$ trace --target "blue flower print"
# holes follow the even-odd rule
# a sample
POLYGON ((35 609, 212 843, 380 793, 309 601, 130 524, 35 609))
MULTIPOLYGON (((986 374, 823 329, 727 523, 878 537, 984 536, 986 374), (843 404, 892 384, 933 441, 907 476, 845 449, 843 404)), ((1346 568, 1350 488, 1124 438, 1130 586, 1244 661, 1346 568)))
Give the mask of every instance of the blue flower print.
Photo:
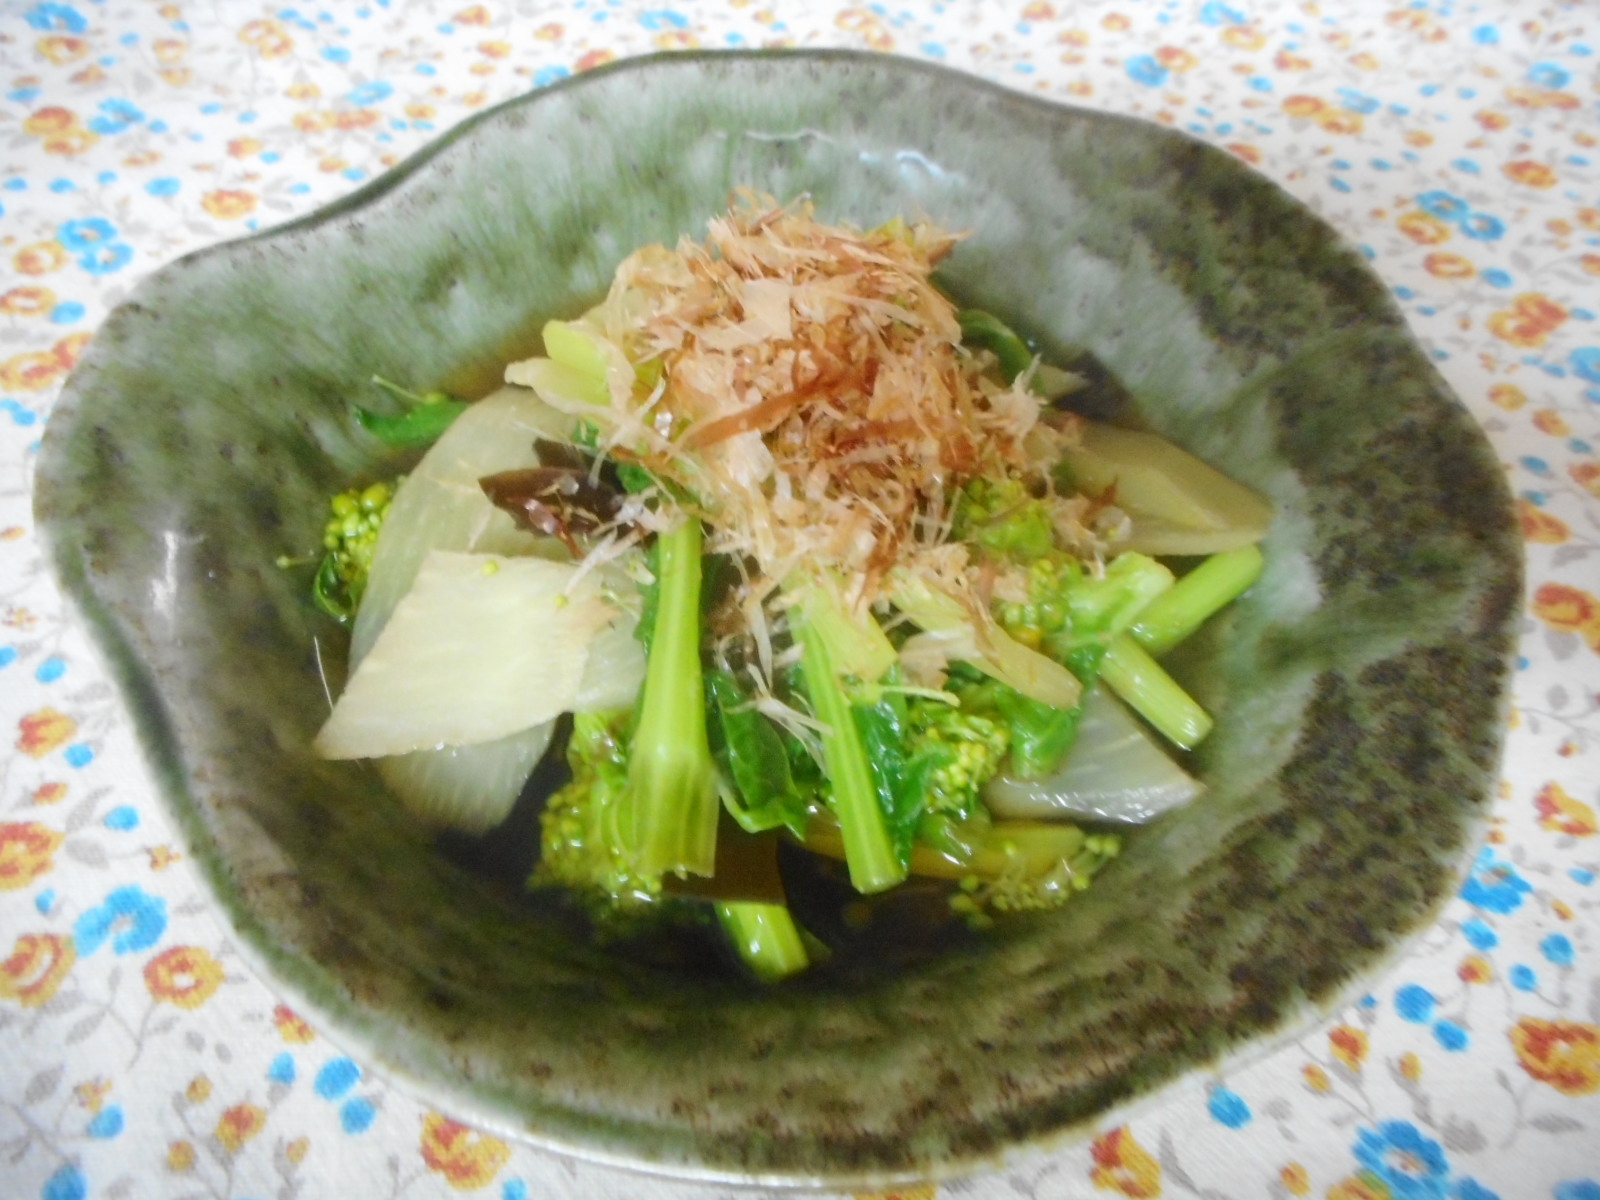
POLYGON ((1500 1200, 1498 1194, 1469 1177, 1463 1177, 1458 1181, 1454 1193, 1455 1200, 1500 1200))
POLYGON ((1168 78, 1168 70, 1149 54, 1131 56, 1126 63, 1126 71, 1129 77, 1138 83, 1152 88, 1162 86, 1168 78))
POLYGON ((79 255, 77 261, 81 267, 92 274, 99 275, 109 274, 121 269, 131 261, 133 254, 132 248, 124 243, 117 242, 89 249, 79 255))
POLYGON ((120 133, 131 127, 144 121, 144 113, 125 99, 109 99, 99 103, 100 114, 89 121, 88 126, 91 130, 99 134, 108 136, 120 133))
POLYGON ((1532 891, 1531 885, 1519 875, 1509 863, 1497 862, 1491 849, 1486 848, 1480 853, 1460 894, 1473 906, 1495 913, 1506 914, 1514 911, 1522 905, 1524 895, 1532 891))
POLYGON ((1247 23, 1245 14, 1222 3, 1218 0, 1210 0, 1202 6, 1199 15, 1200 23, 1210 26, 1220 26, 1225 24, 1238 25, 1247 23))
POLYGON ((1474 916, 1462 924, 1461 931, 1471 945, 1477 950, 1484 951, 1494 948, 1498 943, 1498 936, 1492 928, 1480 918, 1474 916))
POLYGON ((1591 1179, 1568 1180, 1557 1184, 1553 1192, 1553 1200, 1600 1200, 1600 1182, 1591 1179))
POLYGON ((91 1138, 102 1139, 114 1138, 123 1130, 125 1122, 123 1111, 120 1106, 113 1104, 104 1108, 89 1121, 85 1131, 91 1138))
POLYGON ((1570 81, 1571 77, 1569 72, 1558 64, 1550 61, 1541 61, 1533 64, 1529 69, 1527 75, 1528 81, 1538 87, 1553 89, 1564 88, 1570 81))
POLYGON ((65 1164, 47 1179, 41 1191, 41 1200, 85 1200, 88 1193, 87 1180, 78 1166, 70 1162, 65 1164))
POLYGON ((57 239, 67 251, 79 251, 89 249, 114 240, 117 234, 116 226, 101 216, 66 221, 57 228, 57 239))
POLYGON ((1432 190, 1416 196, 1416 203, 1427 212, 1444 221, 1455 222, 1464 218, 1469 214, 1470 208, 1465 200, 1443 190, 1432 190))
POLYGON ((1464 234, 1470 238, 1483 241, 1494 241, 1499 239, 1505 234, 1505 225, 1500 219, 1492 215, 1478 211, 1473 211, 1459 219, 1459 226, 1464 234))
POLYGON ((360 106, 367 106, 378 103, 387 98, 393 93, 393 86, 384 80, 374 80, 360 84, 345 96, 350 103, 360 106))
POLYGON ((1544 957, 1553 964, 1559 966, 1572 966, 1575 955, 1573 944, 1564 934, 1552 933, 1540 941, 1539 948, 1544 957))
POLYGON ((1396 1120, 1381 1122, 1375 1131, 1359 1130, 1354 1152, 1359 1162, 1382 1181, 1396 1200, 1445 1200, 1449 1195, 1449 1166, 1439 1144, 1427 1138, 1410 1122, 1396 1120))
POLYGON ((1600 347, 1586 346, 1573 350, 1569 356, 1569 363, 1574 373, 1589 382, 1600 383, 1600 347))
POLYGON ((125 885, 110 892, 104 903, 81 914, 74 925, 73 935, 79 957, 83 958, 93 954, 109 937, 118 955, 149 948, 157 942, 167 926, 166 899, 149 894, 137 885, 125 885))
POLYGON ((88 29, 88 21, 71 6, 57 3, 39 3, 24 15, 28 25, 35 29, 46 32, 82 33, 88 29))
POLYGON ((1219 1086, 1211 1090, 1207 1105, 1208 1111, 1213 1118, 1228 1128, 1237 1129, 1249 1123, 1253 1115, 1247 1102, 1235 1092, 1225 1087, 1219 1086))
POLYGON ((1396 1010, 1404 1020, 1415 1023, 1425 1023, 1431 1019, 1436 1002, 1432 993, 1422 986, 1415 984, 1407 984, 1398 989, 1395 996, 1396 1010))

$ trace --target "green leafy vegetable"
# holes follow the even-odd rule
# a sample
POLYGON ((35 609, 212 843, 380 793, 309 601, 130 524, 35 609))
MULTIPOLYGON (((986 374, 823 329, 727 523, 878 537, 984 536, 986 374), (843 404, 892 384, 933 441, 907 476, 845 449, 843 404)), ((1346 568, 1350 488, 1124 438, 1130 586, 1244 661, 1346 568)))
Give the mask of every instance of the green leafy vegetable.
POLYGON ((400 414, 382 414, 354 405, 352 409, 359 424, 388 445, 398 447, 417 447, 431 444, 469 407, 469 403, 438 391, 421 394, 414 393, 380 376, 373 376, 372 383, 410 407, 400 414))
POLYGON ((715 668, 706 672, 707 695, 715 716, 709 727, 712 751, 731 786, 723 792, 725 808, 745 832, 756 833, 782 827, 803 838, 807 814, 807 792, 795 780, 784 734, 756 708, 732 672, 715 668))

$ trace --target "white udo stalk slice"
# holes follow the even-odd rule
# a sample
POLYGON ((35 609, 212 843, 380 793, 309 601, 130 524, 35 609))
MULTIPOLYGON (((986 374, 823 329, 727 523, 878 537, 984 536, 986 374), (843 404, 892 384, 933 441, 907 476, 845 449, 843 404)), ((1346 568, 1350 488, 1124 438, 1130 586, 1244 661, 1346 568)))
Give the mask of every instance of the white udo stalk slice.
POLYGON ((1099 497, 1114 487, 1115 504, 1132 518, 1132 536, 1127 548, 1150 554, 1199 554, 1219 552, 1260 541, 1273 518, 1270 504, 1257 493, 1215 470, 1208 464, 1156 435, 1092 422, 1085 424, 1080 444, 1063 452, 1063 460, 1078 490, 1099 497))
POLYGON ((1064 763, 1054 774, 1041 778, 1024 778, 1001 774, 984 787, 984 801, 996 817, 1036 819, 1083 817, 1106 821, 1142 823, 1194 799, 1204 788, 1169 756, 1118 701, 1097 685, 1086 694, 1076 740, 1064 763))
MULTIPOLYGON (((432 549, 510 553, 535 553, 548 544, 515 528, 509 516, 494 508, 475 481, 484 475, 534 464, 533 441, 540 437, 566 437, 572 422, 523 388, 506 387, 473 404, 443 434, 399 488, 381 533, 352 637, 351 667, 360 662, 413 582, 423 558, 432 549)), ((390 789, 413 814, 429 822, 472 831, 486 830, 504 819, 549 744, 555 728, 551 722, 488 743, 424 750, 376 761, 378 772, 390 789)))
POLYGON ((572 707, 579 694, 591 641, 618 613, 603 597, 598 575, 579 576, 576 566, 530 557, 516 558, 434 551, 427 555, 414 583, 355 672, 315 742, 317 751, 328 758, 376 758, 444 746, 463 746, 495 741, 552 720, 572 707))

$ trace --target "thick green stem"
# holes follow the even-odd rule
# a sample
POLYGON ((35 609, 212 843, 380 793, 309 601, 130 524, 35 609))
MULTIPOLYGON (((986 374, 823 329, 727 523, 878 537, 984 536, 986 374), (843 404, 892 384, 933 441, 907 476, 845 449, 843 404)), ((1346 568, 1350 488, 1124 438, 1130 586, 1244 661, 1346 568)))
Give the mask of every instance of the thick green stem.
POLYGON ((816 718, 823 723, 822 746, 832 797, 832 807, 841 827, 850 879, 857 891, 866 894, 884 891, 902 882, 907 873, 895 850, 880 803, 867 753, 853 713, 851 700, 841 685, 823 637, 809 627, 803 630, 802 668, 807 692, 816 718))
POLYGON ((715 905, 719 921, 741 958, 762 982, 775 982, 805 969, 809 962, 799 931, 788 909, 782 904, 747 902, 722 902, 715 905))
POLYGON ((641 872, 713 875, 719 803, 715 788, 715 768, 707 737, 700 648, 701 525, 692 517, 658 539, 658 601, 638 721, 629 760, 629 799, 625 838, 641 872))
POLYGON ((1264 559, 1258 547, 1253 544, 1213 555, 1183 577, 1168 591, 1155 599, 1141 611, 1130 630, 1134 638, 1153 655, 1161 655, 1195 632, 1201 624, 1248 589, 1261 574, 1264 559))
POLYGON ((1113 640, 1101 665, 1101 679, 1126 701, 1159 732, 1183 749, 1193 749, 1209 732, 1213 723, 1211 718, 1155 661, 1130 635, 1122 635, 1113 640))

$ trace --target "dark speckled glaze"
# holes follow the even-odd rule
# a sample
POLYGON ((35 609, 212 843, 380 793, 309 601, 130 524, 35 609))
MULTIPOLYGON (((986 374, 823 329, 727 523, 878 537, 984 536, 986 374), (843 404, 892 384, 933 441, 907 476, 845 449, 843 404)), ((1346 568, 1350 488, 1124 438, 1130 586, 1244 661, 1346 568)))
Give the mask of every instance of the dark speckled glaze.
POLYGON ((340 204, 270 233, 193 255, 157 273, 108 319, 64 391, 42 449, 36 509, 60 574, 118 678, 172 815, 254 965, 331 1035, 462 1117, 588 1156, 712 1178, 854 1182, 959 1172, 1025 1144, 1075 1133, 1110 1108, 1316 1014, 1384 962, 1448 897, 1480 831, 1498 751, 1521 563, 1508 497, 1493 457, 1362 260, 1298 203, 1224 154, 1152 125, 1051 105, 922 65, 869 55, 797 54, 664 56, 601 70, 486 113, 340 204), (347 420, 345 404, 374 370, 419 385, 485 391, 548 316, 571 314, 599 296, 616 262, 638 244, 697 232, 737 185, 815 197, 822 215, 870 225, 902 211, 972 231, 944 272, 960 299, 1002 312, 1051 351, 1087 346, 1133 391, 1144 419, 1277 504, 1263 582, 1177 656, 1175 669, 1219 717, 1200 758, 1208 799, 1134 835, 1124 855, 1079 902, 902 973, 847 983, 818 978, 767 991, 631 963, 576 941, 453 864, 393 806, 369 770, 314 760, 308 744, 325 711, 312 641, 338 661, 340 637, 306 602, 303 578, 272 565, 279 553, 315 544, 327 492, 398 466, 347 420))

